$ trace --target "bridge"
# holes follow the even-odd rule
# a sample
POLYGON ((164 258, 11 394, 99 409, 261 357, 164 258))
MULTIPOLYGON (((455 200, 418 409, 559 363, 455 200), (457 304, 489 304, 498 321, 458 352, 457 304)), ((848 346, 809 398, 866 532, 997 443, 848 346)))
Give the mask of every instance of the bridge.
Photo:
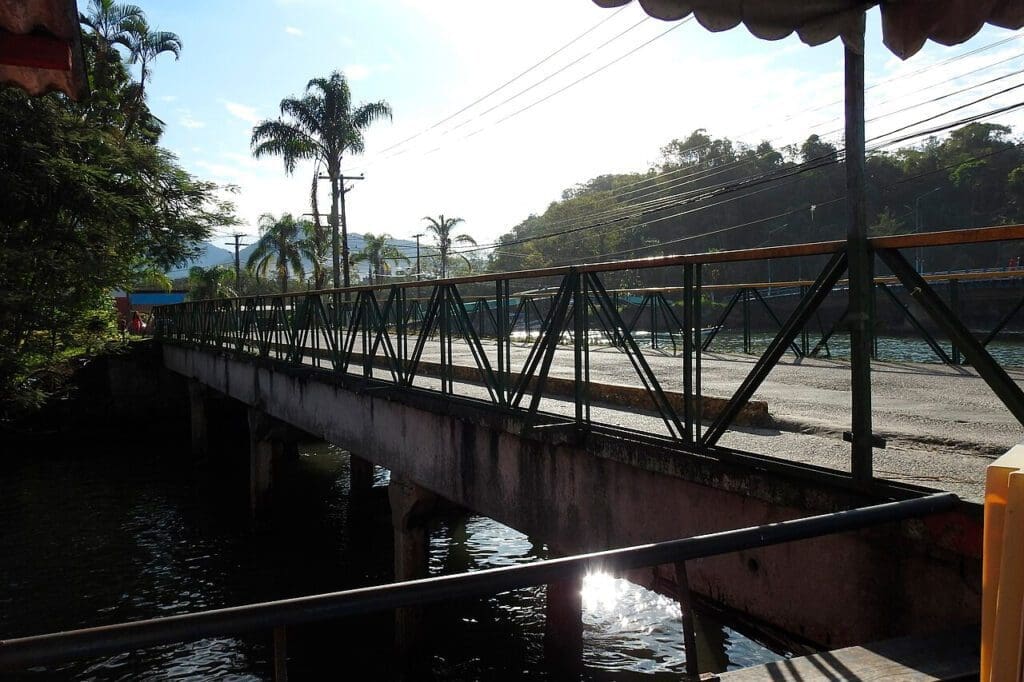
MULTIPOLYGON (((166 367, 192 380, 196 441, 202 441, 202 389, 210 388, 252 407, 254 433, 271 434, 274 420, 299 427, 391 471, 400 578, 423 577, 425 550, 424 520, 437 495, 541 539, 561 553, 571 554, 689 536, 923 495, 927 490, 904 481, 928 479, 927 441, 885 478, 875 475, 872 458, 835 461, 843 426, 836 423, 830 438, 774 430, 764 403, 750 402, 786 353, 801 358, 800 338, 813 314, 840 284, 846 265, 845 242, 827 242, 398 284, 189 303, 162 308, 158 320, 166 367), (798 258, 821 265, 762 356, 747 363, 707 355, 706 269, 768 258, 798 258), (666 278, 680 280, 663 308, 680 322, 674 330, 681 357, 654 348, 657 330, 641 331, 616 297, 666 278), (732 392, 707 395, 708 378, 728 364, 741 374, 732 392), (824 457, 806 441, 828 441, 824 457), (755 451, 758 441, 770 441, 771 454, 755 451)), ((695 591, 744 614, 821 645, 834 647, 973 621, 978 614, 981 517, 976 504, 966 503, 942 520, 847 536, 693 562, 689 582, 695 591)), ((992 417, 977 430, 1011 440, 986 443, 991 450, 1009 449, 1024 422, 1024 396, 1016 382, 900 253, 901 249, 951 247, 1021 239, 1023 226, 871 239, 871 249, 893 274, 884 285, 899 283, 970 364, 953 374, 922 377, 938 408, 908 401, 918 420, 948 420, 941 398, 958 382, 964 395, 986 394, 979 411, 992 417)), ((253 445, 253 505, 258 507, 271 488, 273 446, 253 445)), ((676 581, 668 570, 633 578, 671 590, 676 581)), ((977 501, 982 480, 977 467, 957 493, 977 501)), ((848 394, 840 363, 827 369, 838 393, 848 394)), ((816 368, 795 363, 778 369, 796 376, 816 368)), ((878 450, 889 462, 900 460, 889 451, 878 450)), ((913 390, 900 380, 894 391, 913 390)), ((874 434, 876 450, 886 444, 874 434)))
MULTIPOLYGON (((842 422, 852 403, 873 398, 850 392, 850 363, 812 359, 802 338, 814 313, 831 297, 842 297, 847 241, 675 256, 441 280, 190 302, 158 309, 157 329, 165 367, 188 379, 194 449, 203 451, 207 438, 206 401, 213 393, 246 405, 250 429, 250 500, 256 515, 273 495, 273 469, 294 427, 353 452, 353 490, 368 488, 373 464, 389 469, 397 581, 426 577, 427 521, 445 500, 529 534, 566 556, 753 528, 764 539, 773 524, 821 515, 840 518, 858 508, 920 502, 945 487, 961 496, 866 528, 843 526, 795 544, 739 543, 726 552, 689 554, 673 561, 615 562, 632 580, 681 599, 709 599, 757 625, 827 649, 976 625, 981 611, 982 489, 986 459, 1018 441, 1024 419, 1023 375, 998 364, 986 348, 994 333, 979 340, 900 252, 909 248, 959 248, 1024 239, 1024 225, 869 239, 873 253, 910 298, 905 310, 936 325, 968 364, 876 366, 873 380, 881 426, 866 457, 843 444, 853 438, 842 422), (707 347, 732 306, 709 298, 704 273, 766 258, 798 258, 818 275, 798 285, 799 299, 777 318, 778 330, 758 358, 713 353, 707 347), (970 416, 950 439, 926 437, 956 415, 970 416), (659 314, 625 313, 634 294, 659 314), (657 347, 659 336, 677 348, 657 347), (955 460, 961 468, 943 476, 955 460)), ((556 642, 580 642, 579 573, 548 573, 548 623, 556 642)), ((399 616, 399 636, 415 641, 417 612, 406 609, 399 616)))

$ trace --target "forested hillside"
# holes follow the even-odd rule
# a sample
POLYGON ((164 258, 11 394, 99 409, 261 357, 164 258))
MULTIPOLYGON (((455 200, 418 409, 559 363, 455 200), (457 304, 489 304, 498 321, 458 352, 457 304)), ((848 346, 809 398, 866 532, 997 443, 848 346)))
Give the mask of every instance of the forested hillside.
MULTIPOLYGON (((845 230, 845 176, 840 150, 812 135, 802 145, 777 149, 767 142, 754 145, 713 136, 701 128, 662 147, 659 162, 647 172, 628 175, 602 175, 565 191, 541 216, 531 216, 501 237, 490 263, 493 270, 512 270, 564 264, 844 238, 845 230)), ((919 145, 868 156, 868 212, 872 234, 892 234, 1024 222, 1024 142, 1014 138, 1010 127, 986 123, 973 123, 919 145)), ((928 270, 1004 266, 1007 261, 998 244, 933 255, 928 270)), ((783 270, 796 264, 778 264, 783 270)))

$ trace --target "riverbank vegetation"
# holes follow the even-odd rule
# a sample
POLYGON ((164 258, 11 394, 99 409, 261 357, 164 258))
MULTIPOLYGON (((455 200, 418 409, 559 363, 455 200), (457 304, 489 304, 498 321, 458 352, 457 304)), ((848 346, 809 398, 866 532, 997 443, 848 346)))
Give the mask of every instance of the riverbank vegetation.
POLYGON ((58 93, 33 98, 12 87, 0 91, 0 206, 0 359, 0 415, 8 417, 26 403, 37 403, 41 395, 25 383, 49 363, 83 351, 116 333, 111 290, 128 288, 150 274, 185 264, 216 226, 235 224, 232 205, 223 199, 223 188, 183 171, 174 155, 158 144, 165 125, 147 106, 145 84, 152 76, 154 61, 162 54, 178 55, 183 43, 176 34, 151 30, 138 7, 93 0, 84 18, 83 43, 92 94, 79 104, 58 93), (140 65, 137 79, 132 65, 140 65))

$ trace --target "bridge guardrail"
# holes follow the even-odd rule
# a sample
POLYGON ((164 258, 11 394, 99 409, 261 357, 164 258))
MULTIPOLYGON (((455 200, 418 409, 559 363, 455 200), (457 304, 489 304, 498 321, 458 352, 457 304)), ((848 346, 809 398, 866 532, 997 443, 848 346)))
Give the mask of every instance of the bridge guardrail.
MULTIPOLYGON (((416 282, 190 302, 157 308, 155 312, 159 339, 327 370, 396 389, 438 392, 449 400, 465 400, 519 416, 529 425, 559 426, 581 434, 596 427, 669 442, 678 449, 725 459, 734 451, 718 443, 784 354, 815 355, 841 326, 834 325, 811 350, 806 330, 813 314, 842 281, 848 263, 846 240, 653 258, 416 282), (734 305, 762 304, 776 320, 778 331, 716 418, 703 423, 702 357, 734 305), (734 287, 704 281, 718 277, 717 269, 765 259, 812 258, 820 267, 816 278, 797 282, 803 293, 788 315, 778 318, 755 287, 739 288, 713 324, 705 325, 706 292, 734 287), (613 345, 628 358, 634 380, 648 393, 658 425, 624 426, 594 418, 593 407, 600 397, 591 393, 593 349, 613 345), (558 349, 572 348, 571 376, 576 386, 569 415, 545 389, 558 349), (655 372, 643 349, 667 336, 674 350, 681 348, 681 375, 655 372), (483 382, 477 396, 456 380, 454 368, 460 362, 476 368, 483 382), (665 386, 669 383, 685 397, 680 404, 669 401, 665 386), (441 367, 440 374, 418 371, 428 361, 441 367)), ((1024 297, 987 338, 979 342, 959 318, 955 306, 946 303, 932 285, 953 275, 920 276, 900 253, 900 249, 967 245, 1024 239, 1024 224, 869 239, 870 250, 893 273, 878 284, 905 312, 941 360, 958 363, 965 357, 1022 425, 1024 421, 1024 394, 986 350, 987 343, 1024 305, 1024 297), (888 286, 899 282, 953 344, 950 358, 888 286)), ((859 486, 872 481, 872 461, 855 454, 848 478, 859 486)), ((751 351, 749 324, 744 325, 744 350, 751 351)), ((865 394, 852 397, 870 406, 870 383, 865 394)), ((967 273, 960 278, 993 276, 989 273, 967 273)))

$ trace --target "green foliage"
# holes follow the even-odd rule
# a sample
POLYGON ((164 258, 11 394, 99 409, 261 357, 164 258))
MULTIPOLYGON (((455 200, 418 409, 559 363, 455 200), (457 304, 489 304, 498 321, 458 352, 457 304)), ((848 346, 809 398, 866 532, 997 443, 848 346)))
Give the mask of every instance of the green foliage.
POLYGON ((234 224, 231 205, 216 198, 217 185, 195 178, 179 167, 173 154, 155 144, 160 135, 114 43, 120 41, 122 26, 137 10, 101 0, 92 1, 87 25, 100 27, 84 35, 87 61, 93 69, 93 94, 87 103, 77 104, 55 94, 32 99, 17 89, 0 89, 0 206, 0 367, 0 401, 12 400, 38 365, 90 346, 112 313, 111 290, 129 288, 148 272, 180 266, 196 254, 196 244, 208 237, 215 226, 234 224), (142 125, 126 126, 133 115, 142 125))
POLYGON ((374 235, 370 233, 363 234, 364 244, 363 249, 353 257, 353 263, 366 261, 371 265, 370 283, 382 283, 384 275, 390 274, 391 269, 387 262, 397 263, 402 262, 408 263, 409 259, 395 246, 387 243, 393 238, 388 234, 374 235))
MULTIPOLYGON (((500 237, 487 265, 493 271, 509 271, 585 262, 840 239, 846 235, 845 174, 835 146, 813 134, 801 144, 778 149, 767 141, 752 145, 714 136, 703 128, 662 147, 659 161, 646 173, 599 176, 568 189, 540 215, 531 215, 500 237)), ((1010 127, 974 122, 941 138, 931 138, 916 146, 869 155, 867 198, 872 234, 892 234, 986 226, 1024 221, 1024 143, 1013 139, 1010 127)), ((772 263, 756 262, 704 269, 705 282, 800 279, 809 274, 797 258, 772 263)), ((1000 267, 1007 261, 1001 245, 993 244, 928 253, 927 267, 936 270, 958 267, 1000 267)), ((669 271, 648 271, 642 280, 609 281, 610 286, 652 286, 677 283, 669 271)))
POLYGON ((208 267, 194 266, 189 269, 188 280, 189 289, 188 300, 200 300, 234 296, 238 293, 235 288, 235 273, 233 269, 220 265, 208 267))
POLYGON ((272 264, 282 292, 287 292, 289 276, 293 275, 300 281, 304 280, 305 274, 302 258, 304 239, 307 229, 303 223, 295 220, 291 214, 285 213, 279 218, 268 213, 262 215, 259 220, 260 238, 248 259, 246 267, 260 277, 265 277, 272 264))
MULTIPOLYGON (((452 245, 457 244, 476 245, 476 241, 471 236, 464 234, 454 234, 454 228, 465 221, 461 218, 447 218, 442 214, 436 219, 427 215, 422 219, 428 221, 426 227, 427 233, 431 235, 434 240, 440 267, 440 275, 442 279, 449 275, 449 261, 452 245)), ((468 267, 472 267, 471 262, 466 256, 459 254, 460 258, 468 267)))

